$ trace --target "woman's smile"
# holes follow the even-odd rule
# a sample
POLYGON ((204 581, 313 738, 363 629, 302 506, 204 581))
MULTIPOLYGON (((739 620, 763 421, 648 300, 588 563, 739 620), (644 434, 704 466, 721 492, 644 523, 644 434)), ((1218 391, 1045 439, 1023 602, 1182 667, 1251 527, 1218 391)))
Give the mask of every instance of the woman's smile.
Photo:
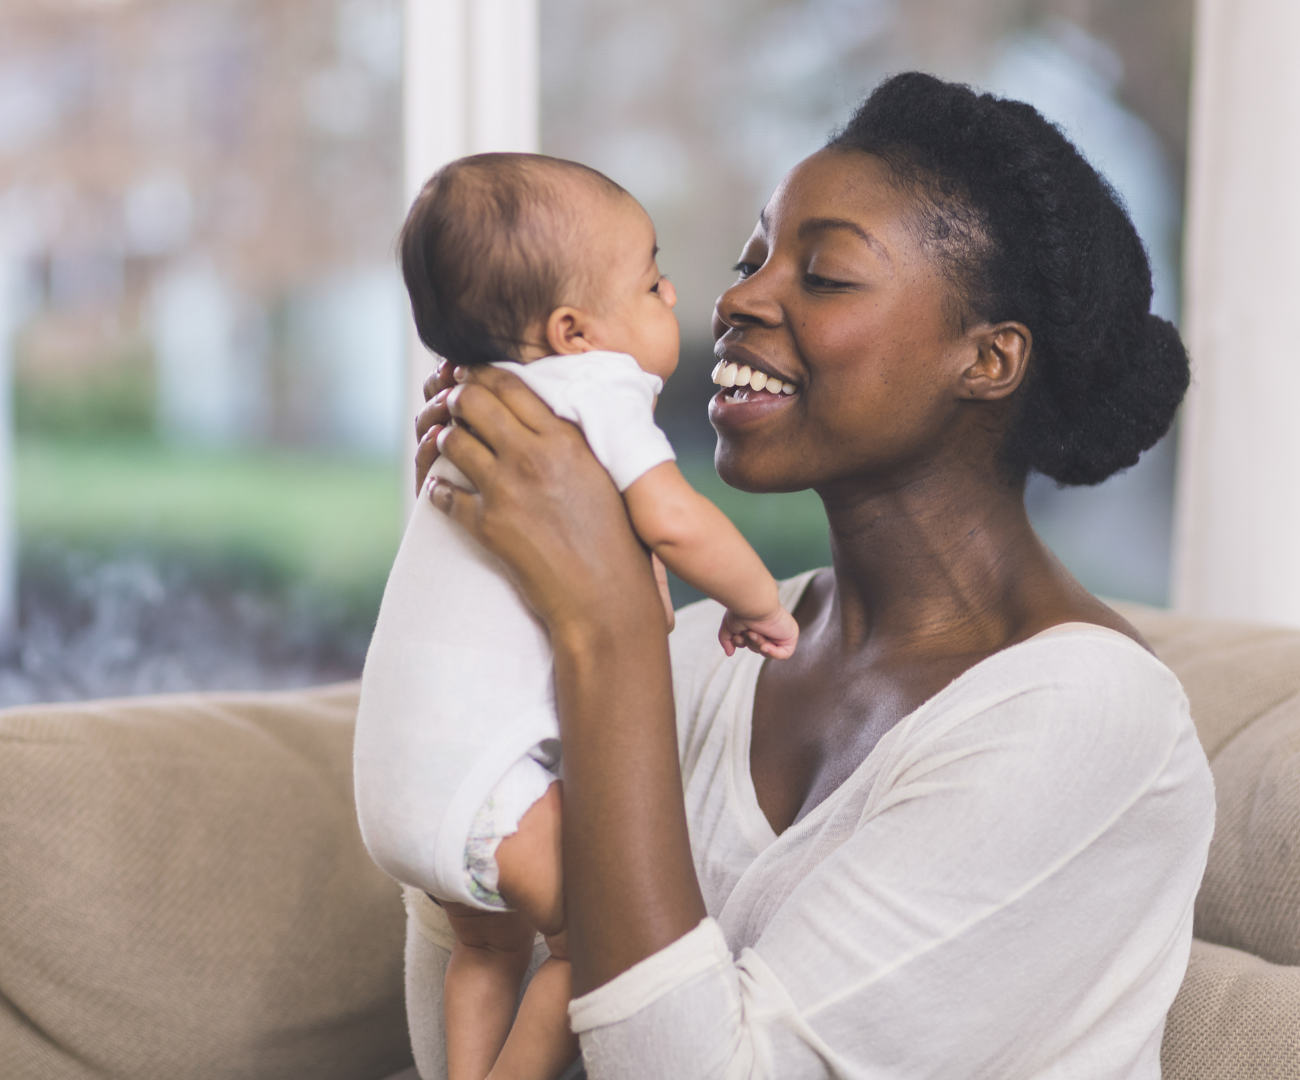
POLYGON ((799 384, 789 375, 747 348, 724 340, 719 342, 716 352, 719 358, 712 372, 712 381, 721 388, 710 402, 709 411, 710 419, 716 428, 735 428, 790 408, 801 390, 799 384))

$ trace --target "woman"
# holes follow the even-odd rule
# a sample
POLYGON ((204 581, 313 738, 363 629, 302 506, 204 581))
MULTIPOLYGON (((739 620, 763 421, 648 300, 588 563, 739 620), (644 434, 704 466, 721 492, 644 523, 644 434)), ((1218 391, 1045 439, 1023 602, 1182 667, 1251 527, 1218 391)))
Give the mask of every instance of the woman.
MULTIPOLYGON (((1166 431, 1187 384, 1187 358, 1174 328, 1150 314, 1150 273, 1142 245, 1113 193, 1060 133, 1030 108, 912 73, 882 83, 838 137, 787 175, 767 206, 714 316, 719 355, 796 385, 789 397, 724 390, 711 403, 720 476, 745 491, 817 490, 830 520, 833 567, 786 582, 782 599, 801 623, 801 645, 791 661, 727 660, 710 636, 719 614, 709 602, 681 611, 668 654, 654 580, 613 488, 576 433, 503 372, 482 372, 452 395, 444 372, 421 419, 421 473, 440 447, 478 486, 478 496, 437 484, 432 499, 501 557, 551 633, 565 752, 564 866, 575 995, 571 1015, 592 1078, 711 1077, 1158 1077, 1162 1022, 1187 966, 1192 910, 1213 825, 1212 783, 1179 686, 1127 622, 1083 590, 1034 535, 1022 504, 1031 468, 1065 483, 1094 483, 1129 465, 1166 431)), ((408 988, 417 1058, 427 1077, 440 1070, 438 916, 414 897, 408 988)))

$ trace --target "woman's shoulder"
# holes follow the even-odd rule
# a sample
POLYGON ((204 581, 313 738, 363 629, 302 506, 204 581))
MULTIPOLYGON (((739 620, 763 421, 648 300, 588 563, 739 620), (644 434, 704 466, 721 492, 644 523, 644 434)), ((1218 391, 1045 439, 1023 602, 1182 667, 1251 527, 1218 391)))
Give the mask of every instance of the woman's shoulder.
POLYGON ((1057 625, 1005 649, 976 664, 917 711, 917 731, 968 724, 1032 730, 1035 739, 1074 745, 1074 750, 1092 753, 1122 746, 1125 756, 1164 756, 1181 743, 1190 754, 1199 755, 1199 747, 1186 696, 1176 676, 1157 657, 1131 637, 1109 626, 1075 622, 1057 625))

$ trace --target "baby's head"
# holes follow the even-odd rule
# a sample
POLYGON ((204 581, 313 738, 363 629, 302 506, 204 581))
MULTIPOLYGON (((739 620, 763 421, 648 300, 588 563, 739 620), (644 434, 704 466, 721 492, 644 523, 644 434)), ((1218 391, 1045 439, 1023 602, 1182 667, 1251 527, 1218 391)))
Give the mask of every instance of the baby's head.
POLYGON ((508 360, 527 361, 548 355, 602 349, 630 353, 643 369, 666 379, 676 367, 679 341, 673 286, 657 270, 654 226, 643 208, 622 187, 585 165, 539 155, 494 153, 458 159, 434 174, 415 201, 400 235, 401 263, 420 339, 428 348, 459 365, 508 360))

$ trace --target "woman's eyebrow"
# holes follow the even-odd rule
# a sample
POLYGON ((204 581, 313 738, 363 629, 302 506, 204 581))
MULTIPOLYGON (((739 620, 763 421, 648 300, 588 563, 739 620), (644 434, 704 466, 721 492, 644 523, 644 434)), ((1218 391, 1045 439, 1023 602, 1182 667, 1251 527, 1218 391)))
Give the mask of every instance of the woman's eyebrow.
POLYGON ((843 230, 851 232, 860 238, 888 263, 892 266, 892 260, 887 249, 874 235, 849 219, 825 217, 807 219, 800 224, 796 234, 802 240, 811 235, 830 230, 843 230))

